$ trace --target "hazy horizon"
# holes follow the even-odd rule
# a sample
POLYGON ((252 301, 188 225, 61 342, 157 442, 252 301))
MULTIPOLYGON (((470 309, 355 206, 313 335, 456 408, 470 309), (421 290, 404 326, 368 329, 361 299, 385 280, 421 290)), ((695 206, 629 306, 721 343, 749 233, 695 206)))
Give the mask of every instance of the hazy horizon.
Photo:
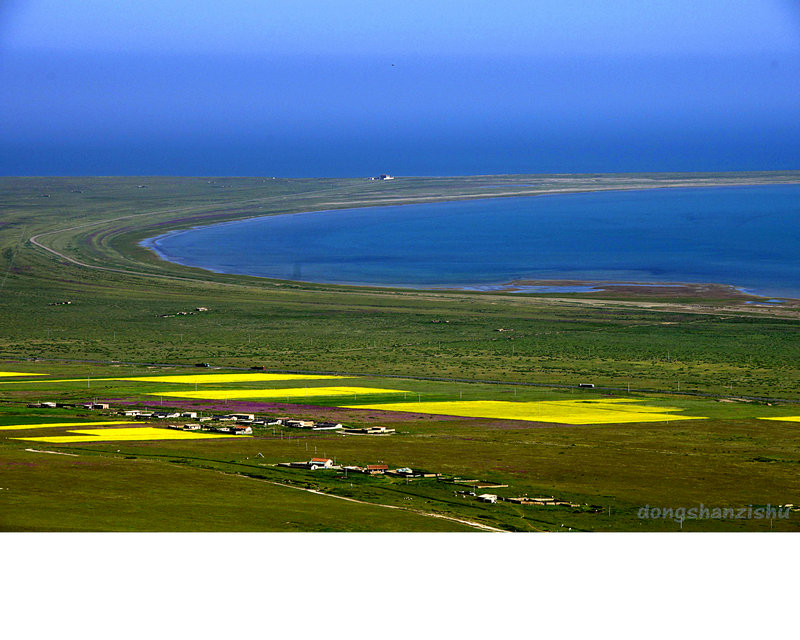
POLYGON ((589 2, 540 3, 506 2, 490 8, 479 2, 383 7, 353 0, 340 3, 275 3, 199 1, 188 8, 176 0, 112 6, 93 0, 74 7, 47 0, 17 1, 0 6, 0 175, 235 175, 356 177, 386 172, 401 175, 681 171, 787 170, 800 168, 800 11, 790 2, 743 3, 733 13, 727 3, 653 3, 646 8, 624 1, 604 3, 602 9, 589 2))

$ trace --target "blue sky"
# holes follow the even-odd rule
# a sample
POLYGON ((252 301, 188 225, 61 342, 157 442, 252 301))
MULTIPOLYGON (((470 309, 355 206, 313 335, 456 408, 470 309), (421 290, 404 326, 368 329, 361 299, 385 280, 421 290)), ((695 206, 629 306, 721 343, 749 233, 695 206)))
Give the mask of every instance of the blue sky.
POLYGON ((384 3, 361 1, 99 1, 14 0, 0 3, 0 174, 136 173, 286 175, 434 174, 531 172, 766 169, 797 169, 800 146, 800 5, 793 1, 577 1, 455 1, 384 3))
POLYGON ((66 3, 61 0, 14 0, 5 3, 2 36, 5 47, 68 51, 98 51, 279 54, 292 53, 385 53, 562 55, 605 54, 710 54, 769 51, 798 53, 800 9, 795 1, 743 0, 603 0, 496 0, 405 0, 401 3, 369 0, 132 0, 88 0, 66 3))

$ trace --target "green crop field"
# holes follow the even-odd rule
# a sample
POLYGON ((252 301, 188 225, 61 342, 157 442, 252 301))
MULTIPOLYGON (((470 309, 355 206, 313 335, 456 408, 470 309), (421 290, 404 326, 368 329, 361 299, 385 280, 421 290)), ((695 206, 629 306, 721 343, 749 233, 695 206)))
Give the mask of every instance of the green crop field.
POLYGON ((737 174, 664 174, 396 179, 390 183, 355 180, 280 180, 253 178, 0 178, 0 371, 37 376, 0 376, 0 530, 181 531, 416 531, 496 529, 518 531, 744 531, 799 530, 800 517, 687 520, 640 518, 642 507, 760 507, 799 503, 800 422, 770 419, 800 416, 800 302, 770 307, 745 304, 759 299, 722 286, 555 295, 400 290, 308 284, 211 273, 160 261, 137 242, 167 230, 246 217, 359 206, 581 190, 800 182, 800 172, 737 174), (38 401, 109 401, 113 409, 175 407, 217 414, 237 410, 261 415, 334 420, 356 427, 380 425, 396 429, 391 436, 375 437, 258 426, 252 435, 198 440, 63 442, 27 440, 64 436, 75 427, 18 426, 119 419, 115 412, 25 407, 38 401), (346 465, 384 464, 442 475, 414 478, 284 468, 278 463, 308 459, 316 454, 346 465), (464 479, 501 487, 484 489, 503 498, 550 497, 572 505, 484 504, 461 492, 471 489, 464 479), (590 408, 611 412, 619 400, 646 409, 623 422, 603 422, 590 408), (294 376, 245 376, 253 366, 294 376), (230 375, 203 381, 204 373, 230 375), (209 362, 214 371, 194 367, 209 362))

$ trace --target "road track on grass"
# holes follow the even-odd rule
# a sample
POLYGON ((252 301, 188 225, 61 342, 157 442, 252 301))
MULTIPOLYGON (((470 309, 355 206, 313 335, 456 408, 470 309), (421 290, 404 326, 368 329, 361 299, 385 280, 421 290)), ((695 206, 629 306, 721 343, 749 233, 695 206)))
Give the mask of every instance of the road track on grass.
MULTIPOLYGON (((30 237, 28 241, 35 246, 72 264, 86 268, 128 275, 194 282, 211 282, 225 286, 248 286, 234 283, 226 283, 213 281, 206 279, 164 274, 141 272, 120 268, 89 264, 73 258, 42 243, 40 239, 45 236, 73 231, 99 225, 109 225, 119 221, 134 218, 138 219, 156 215, 202 212, 204 208, 193 206, 171 209, 165 209, 138 214, 129 214, 106 220, 102 220, 85 223, 66 228, 62 228, 41 232, 30 237)), ((287 196, 273 196, 271 197, 246 200, 234 203, 236 207, 249 204, 267 202, 273 200, 285 199, 287 196)), ((299 196, 319 194, 344 190, 345 186, 293 194, 299 196)))

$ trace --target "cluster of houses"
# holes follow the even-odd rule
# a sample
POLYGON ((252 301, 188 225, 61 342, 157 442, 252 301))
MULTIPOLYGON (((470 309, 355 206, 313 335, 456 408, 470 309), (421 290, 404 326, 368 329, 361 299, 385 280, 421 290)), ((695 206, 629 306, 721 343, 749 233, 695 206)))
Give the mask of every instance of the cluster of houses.
POLYGON ((226 433, 234 435, 251 435, 253 431, 251 426, 235 424, 227 426, 207 425, 203 425, 199 423, 186 423, 182 424, 169 424, 166 428, 187 431, 200 431, 220 433, 226 433))
MULTIPOLYGON (((362 466, 346 465, 337 465, 333 459, 316 457, 307 461, 289 462, 279 463, 279 466, 303 469, 314 471, 321 470, 334 470, 353 473, 361 473, 371 475, 389 475, 410 478, 431 478, 460 485, 472 485, 475 489, 498 488, 505 488, 509 485, 484 482, 477 480, 466 480, 459 477, 444 479, 443 474, 417 471, 407 467, 391 469, 386 464, 379 464, 362 466)), ((567 506, 573 508, 579 508, 583 505, 550 497, 504 497, 491 493, 480 493, 469 490, 455 490, 454 495, 464 498, 468 497, 484 503, 495 504, 499 501, 523 505, 550 506, 567 506)))
MULTIPOLYGON (((495 504, 498 500, 523 505, 548 506, 566 506, 578 509, 581 505, 579 504, 557 499, 553 497, 530 497, 526 496, 518 497, 502 497, 495 494, 486 493, 484 494, 478 494, 473 491, 455 491, 454 495, 465 497, 473 497, 479 501, 495 504)), ((496 485, 499 487, 509 485, 496 485)))
MULTIPOLYGON (((260 418, 250 413, 234 413, 222 415, 199 416, 197 411, 184 411, 170 408, 157 410, 127 409, 118 410, 118 414, 129 418, 147 420, 189 420, 193 422, 181 425, 175 424, 168 425, 171 429, 198 430, 249 435, 253 433, 253 427, 280 426, 291 428, 308 429, 314 431, 335 431, 347 435, 362 435, 381 436, 394 434, 397 430, 383 426, 372 426, 360 428, 348 427, 338 422, 305 420, 286 417, 274 418, 260 418)), ((69 403, 47 401, 27 404, 28 408, 80 408, 90 410, 110 410, 110 404, 101 402, 69 403)))
POLYGON ((321 431, 326 430, 337 431, 344 434, 351 435, 390 435, 397 431, 393 428, 389 428, 382 426, 373 426, 361 428, 355 428, 345 427, 342 423, 325 421, 317 422, 310 420, 305 420, 289 418, 277 418, 274 422, 269 424, 275 424, 290 428, 309 429, 313 431, 321 431))
POLYGON ((118 411, 119 415, 139 419, 151 419, 166 420, 171 419, 194 420, 198 421, 181 424, 168 424, 167 428, 188 431, 203 431, 221 433, 227 433, 235 435, 252 435, 254 426, 263 426, 277 423, 256 419, 255 414, 243 413, 235 413, 223 415, 202 416, 198 417, 198 411, 185 411, 167 410, 155 411, 132 409, 118 411))
MULTIPOLYGON (((175 419, 187 422, 166 425, 169 429, 223 433, 234 435, 251 435, 255 426, 279 426, 315 430, 335 430, 343 434, 362 435, 387 435, 395 433, 395 429, 381 426, 374 426, 359 428, 347 428, 336 422, 318 422, 284 417, 272 419, 260 418, 250 413, 233 413, 222 415, 198 416, 198 412, 172 409, 161 410, 121 409, 118 414, 129 418, 149 420, 166 420, 175 419)), ((419 471, 406 467, 390 469, 387 464, 375 464, 363 466, 351 465, 337 465, 333 459, 314 457, 307 461, 279 463, 279 466, 312 470, 337 470, 346 473, 360 473, 373 476, 386 475, 407 478, 431 478, 475 489, 503 488, 509 485, 462 478, 457 476, 444 478, 443 474, 419 471)), ((484 503, 493 504, 502 501, 520 505, 581 507, 581 505, 552 497, 502 497, 492 493, 479 493, 473 490, 455 490, 454 495, 464 498, 471 498, 484 503)), ((47 401, 28 404, 29 408, 81 408, 91 410, 110 410, 110 404, 101 402, 69 403, 47 401)))
POLYGON ((80 403, 69 403, 46 401, 44 402, 39 402, 26 404, 28 408, 81 408, 89 410, 108 410, 111 406, 107 403, 98 403, 94 402, 80 403))
POLYGON ((327 458, 315 458, 308 461, 289 462, 281 463, 277 466, 306 469, 314 471, 319 470, 336 470, 353 473, 361 473, 369 475, 391 475, 409 478, 416 478, 420 477, 431 478, 438 478, 441 474, 415 471, 407 467, 391 469, 385 464, 376 464, 363 466, 349 465, 337 465, 333 459, 327 458))

